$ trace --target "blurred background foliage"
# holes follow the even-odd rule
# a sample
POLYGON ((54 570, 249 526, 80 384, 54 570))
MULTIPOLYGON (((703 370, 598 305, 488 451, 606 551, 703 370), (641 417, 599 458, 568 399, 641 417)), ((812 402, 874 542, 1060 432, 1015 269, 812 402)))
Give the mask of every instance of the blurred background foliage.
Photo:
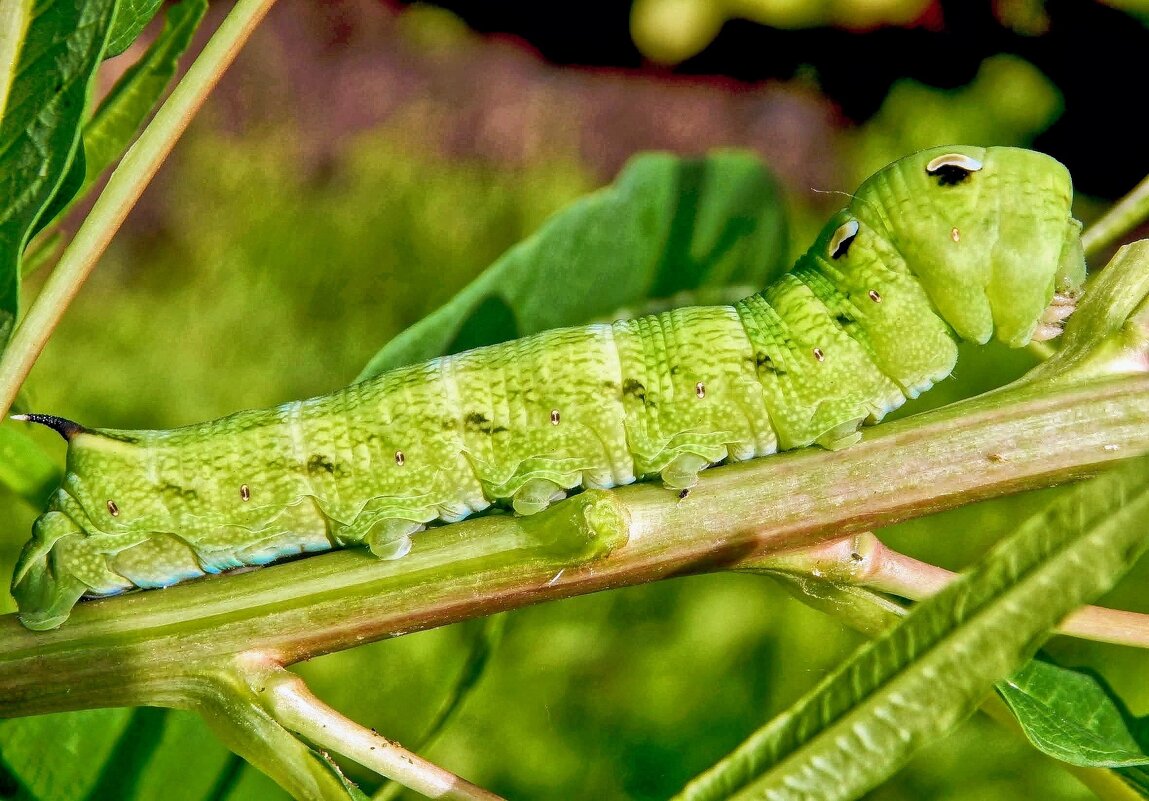
MULTIPOLYGON (((167 427, 327 391, 352 379, 384 342, 431 311, 560 206, 610 179, 633 153, 653 148, 691 154, 731 145, 756 151, 789 188, 793 248, 802 250, 824 218, 866 174, 912 150, 943 143, 1035 145, 1067 162, 1085 194, 1078 211, 1086 218, 1149 171, 1140 131, 1106 127, 1106 120, 1137 93, 1149 39, 1146 2, 939 2, 935 0, 646 0, 555 4, 443 2, 443 6, 342 2, 279 3, 165 166, 49 344, 21 397, 22 406, 108 427, 167 427)), ((428 756, 493 790, 514 798, 656 799, 667 796, 791 702, 857 645, 860 639, 758 576, 718 575, 680 579, 511 612, 505 637, 467 704, 428 756)), ((113 798, 260 799, 283 795, 266 777, 234 761, 193 716, 155 711, 104 710, 14 723, 55 728, 78 756, 112 749, 136 769, 133 787, 114 787, 113 798), (148 746, 123 751, 124 730, 148 746)), ((474 622, 336 654, 298 667, 321 697, 365 724, 405 743, 418 738, 461 668, 478 626, 474 622)), ((1079 799, 1091 797, 1071 776, 986 719, 974 718, 954 736, 927 749, 872 799, 1079 799)), ((1048 499, 1049 491, 961 509, 881 533, 898 548, 958 569, 1048 499)), ((952 377, 904 413, 954 400, 1005 382, 1029 366, 1028 354, 970 348, 952 377)), ((1093 665, 1142 714, 1149 710, 1143 656, 1113 647, 1056 639, 1049 650, 1068 663, 1093 665)), ((8 571, 37 510, 11 495, 0 495, 5 531, 0 558, 8 571)), ((1142 567, 1108 601, 1147 612, 1142 567)), ((96 798, 110 786, 95 775, 78 779, 72 798, 96 798)), ((33 432, 52 454, 64 452, 50 433, 33 432)), ((103 87, 123 66, 112 60, 103 87)), ((213 4, 208 30, 225 9, 213 4)))

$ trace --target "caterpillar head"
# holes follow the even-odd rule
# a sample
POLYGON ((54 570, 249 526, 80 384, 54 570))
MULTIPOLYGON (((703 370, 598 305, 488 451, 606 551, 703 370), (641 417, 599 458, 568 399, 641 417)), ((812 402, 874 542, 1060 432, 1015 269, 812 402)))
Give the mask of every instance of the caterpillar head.
POLYGON ((923 151, 897 161, 868 179, 859 189, 846 212, 887 239, 922 284, 935 308, 961 338, 983 344, 993 337, 1013 347, 1057 335, 1060 321, 1068 315, 1085 279, 1085 267, 1080 241, 1081 224, 1071 215, 1072 185, 1069 173, 1059 162, 1042 154, 1018 148, 949 146, 923 151))
POLYGON ((21 552, 13 577, 12 593, 19 607, 21 622, 29 628, 39 630, 55 628, 65 621, 75 603, 85 595, 108 595, 130 588, 133 583, 109 567, 116 553, 147 534, 124 533, 116 524, 121 503, 108 495, 106 485, 116 477, 139 474, 138 450, 132 443, 87 430, 71 421, 43 415, 21 415, 14 418, 43 424, 55 429, 69 441, 68 463, 63 484, 50 499, 47 510, 34 523, 32 537, 21 552))

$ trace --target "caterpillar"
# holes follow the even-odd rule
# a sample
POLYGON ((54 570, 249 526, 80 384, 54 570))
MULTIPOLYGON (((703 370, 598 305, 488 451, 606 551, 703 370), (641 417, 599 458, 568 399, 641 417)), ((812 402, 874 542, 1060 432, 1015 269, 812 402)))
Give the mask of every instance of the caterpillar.
POLYGON ((732 306, 687 307, 613 323, 558 329, 401 368, 323 396, 162 432, 96 429, 44 414, 15 417, 55 428, 68 442, 66 473, 20 556, 11 586, 24 626, 41 630, 60 626, 81 598, 156 587, 300 553, 364 544, 380 558, 399 559, 411 548, 412 537, 430 521, 454 522, 501 502, 523 515, 535 514, 577 487, 611 488, 655 476, 678 492, 690 489, 702 469, 720 462, 745 460, 815 444, 834 449, 857 441, 861 424, 874 422, 951 373, 959 339, 986 344, 992 337, 1014 347, 1054 337, 1073 308, 1085 277, 1079 222, 1071 216, 1072 187, 1068 170, 1049 156, 1014 148, 945 147, 924 151, 892 163, 863 183, 787 275, 732 306))

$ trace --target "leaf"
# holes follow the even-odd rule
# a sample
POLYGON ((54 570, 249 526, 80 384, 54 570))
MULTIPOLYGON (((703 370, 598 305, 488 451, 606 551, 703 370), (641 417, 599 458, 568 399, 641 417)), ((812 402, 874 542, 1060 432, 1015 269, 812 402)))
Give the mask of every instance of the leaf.
POLYGON ((18 313, 20 262, 22 252, 33 229, 68 173, 78 144, 83 113, 97 66, 101 60, 115 7, 115 0, 38 0, 21 45, 3 119, 0 123, 0 288, 0 349, 7 343, 18 313))
POLYGON ((60 483, 61 474, 57 466, 31 438, 11 424, 0 424, 0 483, 33 506, 41 508, 51 493, 60 483))
POLYGON ((904 620, 871 643, 785 713, 758 731, 723 761, 688 785, 679 798, 695 801, 732 797, 854 799, 889 776, 921 746, 934 741, 967 717, 999 681, 1020 668, 1064 615, 1108 589, 1149 545, 1143 534, 1149 521, 1149 461, 1141 457, 1066 494, 991 551, 974 568, 938 594, 916 606, 904 620))
POLYGON ((1149 765, 1149 758, 1130 727, 1128 717, 1115 697, 1096 677, 1036 658, 1007 680, 999 683, 998 691, 1017 717, 1027 736, 1038 749, 1058 759, 1083 767, 1121 767, 1149 765))
POLYGON ((707 285, 738 284, 762 285, 785 267, 788 255, 778 186, 757 158, 747 153, 725 150, 700 159, 684 159, 666 154, 645 154, 632 159, 612 185, 579 200, 550 218, 536 233, 511 249, 441 308, 398 335, 373 358, 359 377, 360 381, 394 367, 485 344, 491 344, 551 328, 585 323, 656 296, 666 296, 707 285))
POLYGON ((347 777, 337 762, 326 752, 314 749, 309 749, 311 755, 325 767, 337 778, 350 801, 370 801, 369 797, 353 782, 347 777))
POLYGON ((3 118, 11 88, 16 78, 22 44, 32 15, 33 7, 32 0, 3 0, 0 4, 0 119, 3 118))
POLYGON ((121 0, 113 25, 104 58, 108 58, 121 54, 132 44, 162 6, 164 0, 121 0))
POLYGON ((1149 798, 1149 770, 1141 767, 1115 769, 1115 772, 1132 788, 1143 798, 1149 798))
POLYGON ((99 709, 6 720, 0 726, 0 756, 6 769, 26 792, 39 801, 74 801, 85 798, 99 781, 102 768, 114 751, 122 733, 127 730, 131 716, 127 709, 99 709))
POLYGON ((86 160, 85 189, 91 185, 107 167, 125 151, 142 123, 157 103, 175 72, 180 58, 188 46, 207 9, 207 0, 185 0, 167 9, 164 27, 144 55, 121 76, 84 129, 83 138, 86 160))
MULTIPOLYGON (((422 754, 426 753, 461 709, 473 690, 477 687, 502 640, 507 620, 507 614, 498 614, 485 617, 475 622, 469 635, 466 660, 435 716, 421 736, 408 746, 410 750, 422 754)), ((382 788, 374 794, 371 801, 387 801, 400 795, 405 788, 397 782, 385 781, 382 788)))

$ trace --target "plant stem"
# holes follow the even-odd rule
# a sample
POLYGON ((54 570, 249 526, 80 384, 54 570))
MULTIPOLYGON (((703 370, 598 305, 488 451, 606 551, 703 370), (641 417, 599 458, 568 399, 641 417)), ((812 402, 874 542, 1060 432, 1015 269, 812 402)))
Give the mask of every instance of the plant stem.
MULTIPOLYGON (((811 547, 777 555, 738 567, 757 571, 782 571, 796 575, 817 575, 839 586, 846 585, 867 588, 918 601, 934 595, 957 578, 957 573, 913 558, 888 547, 870 532, 819 543, 811 547)), ((1086 606, 1067 617, 1057 629, 1057 633, 1097 641, 1149 649, 1149 615, 1095 606, 1086 606)))
POLYGON ((65 626, 50 632, 28 632, 11 616, 0 618, 0 716, 118 705, 175 704, 179 696, 156 697, 155 677, 177 677, 201 662, 257 650, 282 665, 368 642, 538 602, 732 566, 757 553, 774 553, 994 496, 1058 483, 1098 472, 1105 466, 1149 450, 1149 374, 1075 386, 1028 385, 871 429, 860 443, 839 451, 806 449, 707 471, 686 499, 650 483, 609 491, 588 491, 533 517, 488 516, 426 531, 404 559, 382 562, 357 549, 340 551, 233 576, 215 578, 78 605, 65 626), (626 544, 597 557, 536 544, 576 539, 603 520, 599 535, 626 544))
POLYGON ((22 322, 17 328, 0 362, 0 414, 6 413, 52 332, 116 232, 194 115, 275 0, 239 0, 150 123, 123 158, 22 322))
POLYGON ((1096 221, 1083 233, 1082 244, 1086 257, 1093 257, 1119 240, 1132 230, 1149 218, 1149 176, 1145 177, 1134 189, 1096 221))
POLYGON ((432 799, 449 799, 453 801, 502 801, 501 797, 487 791, 412 753, 399 744, 363 727, 336 712, 313 695, 301 678, 279 667, 261 678, 264 688, 263 701, 280 724, 299 734, 319 747, 348 757, 380 774, 432 799))

